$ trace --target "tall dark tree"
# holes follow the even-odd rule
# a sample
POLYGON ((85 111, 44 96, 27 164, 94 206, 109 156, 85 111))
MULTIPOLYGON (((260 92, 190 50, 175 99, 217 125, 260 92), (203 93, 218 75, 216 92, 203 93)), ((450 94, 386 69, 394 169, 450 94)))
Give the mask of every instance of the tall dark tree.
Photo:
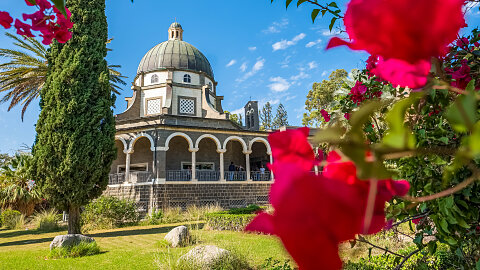
POLYGON ((288 126, 288 115, 286 110, 283 104, 281 103, 280 103, 277 109, 275 117, 273 121, 273 127, 275 128, 279 128, 283 126, 288 126))
POLYGON ((272 129, 273 127, 273 122, 272 107, 270 103, 268 101, 262 108, 261 112, 260 113, 261 129, 266 130, 272 129))
POLYGON ((48 57, 49 64, 46 82, 41 91, 41 113, 36 127, 37 136, 33 151, 35 164, 34 169, 43 192, 54 205, 61 209, 69 211, 68 234, 81 233, 80 220, 80 207, 102 194, 108 183, 108 174, 116 153, 114 144, 115 126, 112 108, 115 98, 111 91, 109 80, 109 73, 106 61, 107 23, 105 13, 105 0, 68 0, 67 4, 72 14, 71 18, 74 23, 72 39, 63 45, 55 41, 48 57))

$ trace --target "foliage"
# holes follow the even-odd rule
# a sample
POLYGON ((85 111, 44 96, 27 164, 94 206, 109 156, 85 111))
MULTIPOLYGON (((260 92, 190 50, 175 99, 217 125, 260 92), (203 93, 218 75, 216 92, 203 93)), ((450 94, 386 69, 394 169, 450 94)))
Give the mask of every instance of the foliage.
POLYGON ((215 230, 223 230, 240 231, 244 229, 245 227, 255 216, 254 214, 231 214, 227 211, 221 211, 223 212, 210 213, 206 215, 206 224, 208 228, 215 230))
POLYGON ((308 112, 304 114, 302 121, 303 126, 321 126, 321 124, 325 122, 320 112, 323 109, 328 109, 331 102, 333 102, 336 95, 338 95, 338 91, 342 89, 347 79, 348 74, 345 70, 341 69, 337 69, 330 74, 328 80, 324 80, 319 83, 313 83, 312 88, 307 94, 307 98, 305 102, 305 108, 308 112))
POLYGON ((147 216, 146 220, 142 221, 142 223, 140 224, 155 225, 161 224, 163 215, 163 212, 159 209, 153 209, 152 213, 151 214, 147 216))
POLYGON ((33 223, 38 230, 45 231, 54 231, 59 229, 58 222, 60 221, 60 217, 55 209, 52 208, 48 210, 44 210, 35 214, 33 218, 33 223))
POLYGON ((112 196, 103 196, 85 206, 85 209, 82 214, 82 222, 84 230, 100 229, 113 228, 128 225, 133 225, 139 222, 139 216, 136 210, 136 206, 135 202, 117 198, 112 196))
MULTIPOLYGON (((10 60, 0 65, 0 93, 6 93, 0 100, 0 103, 11 101, 7 111, 9 111, 17 105, 23 105, 21 117, 23 119, 26 110, 32 101, 36 100, 40 96, 40 91, 44 85, 46 80, 48 67, 47 54, 47 48, 34 38, 31 37, 21 38, 6 32, 6 36, 12 39, 16 49, 0 49, 0 57, 10 60)), ((118 65, 109 65, 110 81, 110 85, 114 93, 119 95, 120 85, 126 85, 122 78, 126 78, 116 69, 122 67, 118 65)))
POLYGON ((41 193, 39 188, 31 178, 30 170, 32 165, 33 157, 28 153, 17 153, 16 155, 0 168, 0 206, 4 208, 12 208, 18 210, 26 215, 32 214, 35 206, 41 199, 41 193))
POLYGON ((51 250, 48 256, 49 259, 74 258, 95 255, 101 253, 100 248, 96 242, 86 242, 82 241, 77 245, 55 248, 51 250))
POLYGON ((19 222, 22 217, 22 215, 19 211, 7 209, 8 210, 3 211, 1 214, 2 225, 9 229, 14 229, 18 227, 19 222))
POLYGON ((4 153, 0 153, 0 167, 3 167, 7 163, 13 158, 8 154, 4 153))
POLYGON ((107 185, 110 166, 116 155, 116 151, 114 143, 115 125, 112 108, 116 97, 112 95, 109 81, 110 77, 106 61, 107 26, 104 0, 68 0, 69 8, 72 13, 73 28, 73 37, 65 44, 53 43, 48 59, 48 74, 45 85, 41 91, 41 113, 36 126, 37 136, 33 151, 35 159, 35 172, 38 178, 39 184, 51 203, 58 209, 69 211, 68 233, 80 233, 80 207, 101 195, 107 185))
POLYGON ((261 125, 261 129, 265 130, 269 130, 273 129, 273 122, 272 107, 270 103, 271 102, 266 102, 266 103, 262 108, 259 116, 260 118, 261 125))
POLYGON ((229 114, 229 120, 238 125, 241 126, 243 125, 242 119, 242 115, 240 114, 235 114, 231 113, 228 111, 224 111, 224 113, 229 114))
POLYGON ((279 260, 274 259, 271 257, 270 257, 265 260, 265 261, 259 268, 259 269, 264 270, 291 270, 295 269, 290 265, 290 260, 284 260, 283 262, 279 260))
POLYGON ((288 126, 288 115, 286 110, 283 104, 281 103, 280 103, 277 108, 276 114, 273 120, 273 128, 275 128, 277 129, 283 126, 288 126))
POLYGON ((230 214, 253 214, 261 210, 265 208, 263 208, 257 205, 253 204, 251 205, 246 206, 248 207, 238 208, 232 208, 226 211, 230 214))

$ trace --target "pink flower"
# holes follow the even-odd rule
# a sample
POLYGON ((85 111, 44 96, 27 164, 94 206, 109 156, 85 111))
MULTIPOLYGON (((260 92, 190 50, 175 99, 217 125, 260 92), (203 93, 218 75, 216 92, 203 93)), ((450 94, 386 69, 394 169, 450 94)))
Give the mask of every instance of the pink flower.
POLYGON ((15 22, 14 26, 17 30, 17 34, 22 35, 29 37, 36 37, 32 34, 31 30, 31 26, 27 24, 20 21, 21 20, 16 19, 15 22))
POLYGON ((13 19, 9 14, 8 12, 0 11, 0 25, 4 27, 5 29, 9 29, 10 28, 12 23, 13 23, 13 19))
POLYGON ((326 110, 322 109, 320 112, 325 121, 325 122, 329 122, 331 119, 331 117, 326 110))
POLYGON ((462 9, 463 0, 424 0, 420 1, 412 0, 353 0, 349 3, 344 19, 346 30, 352 42, 348 42, 335 37, 330 40, 327 49, 338 46, 345 45, 354 50, 364 50, 373 55, 381 56, 384 60, 383 65, 377 66, 375 74, 381 74, 382 79, 393 80, 397 84, 414 88, 420 87, 422 82, 426 82, 427 70, 425 62, 429 63, 432 57, 437 57, 444 54, 449 43, 455 40, 459 29, 465 25, 462 9), (393 71, 398 68, 407 68, 407 74, 402 76, 402 70, 393 71), (402 79, 408 80, 402 83, 402 79))
MULTIPOLYGON (((274 162, 271 167, 276 175, 276 180, 272 185, 270 193, 270 201, 274 209, 273 214, 261 213, 246 227, 246 231, 256 231, 277 235, 298 265, 301 270, 318 269, 328 270, 341 269, 342 263, 338 254, 338 243, 355 238, 356 234, 367 232, 376 233, 387 225, 384 212, 385 202, 395 196, 404 196, 409 188, 408 182, 404 181, 382 180, 376 182, 378 190, 369 228, 365 228, 365 215, 370 181, 361 181, 356 176, 356 166, 351 162, 343 162, 337 153, 331 152, 327 159, 327 164, 323 175, 316 175, 311 171, 312 167, 308 168, 300 166, 310 154, 305 153, 300 162, 280 162, 274 153, 274 162)), ((306 135, 300 138, 294 133, 280 132, 277 136, 289 137, 282 141, 303 140, 295 144, 308 143, 306 135)), ((272 144, 273 154, 275 148, 272 144)))
POLYGON ((366 97, 364 96, 368 89, 368 88, 359 81, 357 81, 355 85, 350 91, 348 95, 353 102, 358 105, 360 103, 366 99, 366 97))
POLYGON ((381 57, 376 67, 372 72, 379 77, 383 78, 391 83, 395 86, 408 87, 415 89, 415 88, 419 88, 425 85, 427 81, 427 77, 430 71, 431 67, 431 63, 428 61, 419 61, 416 65, 412 65, 407 62, 402 60, 396 59, 383 60, 381 57))
POLYGON ((471 70, 468 64, 468 61, 464 59, 461 63, 462 63, 461 67, 456 70, 455 70, 448 68, 445 69, 446 72, 451 75, 453 80, 451 84, 453 86, 461 89, 465 89, 468 84, 472 79, 470 72, 471 70))
POLYGON ((348 121, 350 118, 350 113, 345 113, 344 116, 348 121))
POLYGON ((297 129, 287 130, 283 132, 278 132, 270 134, 268 138, 270 144, 272 149, 272 153, 275 157, 277 162, 294 163, 299 163, 299 166, 306 169, 311 167, 315 165, 314 162, 315 156, 312 150, 312 148, 309 142, 303 139, 309 136, 309 128, 301 128, 297 129))
POLYGON ((456 42, 456 46, 457 46, 463 49, 468 48, 469 42, 469 40, 467 38, 463 37, 461 38, 459 38, 456 42))

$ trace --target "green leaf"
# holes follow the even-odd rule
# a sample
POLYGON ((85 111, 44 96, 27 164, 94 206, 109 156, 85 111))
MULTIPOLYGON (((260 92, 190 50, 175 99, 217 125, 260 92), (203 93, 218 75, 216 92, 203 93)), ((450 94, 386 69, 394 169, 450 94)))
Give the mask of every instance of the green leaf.
POLYGON ((67 17, 67 15, 65 7, 65 0, 52 0, 52 1, 59 11, 66 17, 67 17))
POLYGON ((288 10, 288 7, 292 1, 293 0, 286 0, 286 7, 288 10))
POLYGON ((297 7, 307 1, 308 0, 298 0, 297 5, 297 7))
POLYGON ((313 24, 315 21, 316 17, 317 17, 320 10, 321 9, 314 9, 311 14, 312 22, 313 24))
POLYGON ((337 4, 335 3, 337 2, 332 2, 328 4, 328 6, 338 8, 337 4))
POLYGON ((448 244, 453 246, 457 245, 458 241, 451 237, 446 237, 445 240, 446 240, 448 244))
POLYGON ((333 126, 335 127, 331 127, 317 131, 314 136, 313 141, 315 143, 334 142, 338 142, 344 134, 346 130, 342 127, 338 126, 333 126))
POLYGON ((334 25, 337 19, 337 17, 334 17, 334 19, 333 17, 329 26, 329 30, 332 31, 334 25))
POLYGON ((473 157, 480 155, 480 121, 476 123, 475 123, 472 134, 468 137, 468 145, 471 153, 473 157))
POLYGON ((449 140, 447 137, 442 137, 438 139, 440 141, 444 143, 444 144, 448 144, 449 140))
POLYGON ((440 223, 440 227, 441 227, 443 231, 449 234, 450 232, 448 228, 448 223, 445 219, 441 219, 439 223, 440 223))
POLYGON ((476 263, 476 270, 480 270, 480 258, 476 263))
POLYGON ((476 122, 478 118, 476 114, 476 98, 474 92, 469 92, 469 95, 459 95, 455 101, 448 107, 446 112, 446 116, 453 129, 457 131, 463 133, 468 131, 472 131, 476 122))
POLYGON ((28 0, 31 4, 36 5, 36 0, 28 0))

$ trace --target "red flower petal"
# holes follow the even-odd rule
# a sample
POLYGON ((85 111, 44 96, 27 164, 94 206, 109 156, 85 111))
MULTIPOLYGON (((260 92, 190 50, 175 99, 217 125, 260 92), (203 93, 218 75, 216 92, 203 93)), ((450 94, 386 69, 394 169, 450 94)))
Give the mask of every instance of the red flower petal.
POLYGON ((5 29, 9 29, 10 28, 12 23, 13 23, 13 19, 9 14, 8 12, 0 11, 0 25, 2 25, 5 29))
POLYGON ((315 156, 313 150, 311 146, 307 140, 309 133, 309 128, 299 128, 301 129, 288 130, 281 132, 276 132, 269 135, 268 139, 270 143, 272 149, 272 153, 274 161, 300 163, 302 167, 306 170, 310 170, 313 166, 315 162, 315 156))
POLYGON ((261 212, 263 213, 260 213, 246 226, 245 231, 257 232, 261 232, 267 234, 274 234, 274 227, 271 215, 265 212, 261 212))
POLYGON ((380 59, 375 69, 373 69, 373 73, 379 77, 390 82, 395 86, 399 85, 402 87, 409 87, 413 89, 422 87, 426 84, 428 75, 431 69, 431 65, 429 61, 420 61, 415 64, 411 64, 405 61, 396 59, 392 59, 386 60, 380 59))

